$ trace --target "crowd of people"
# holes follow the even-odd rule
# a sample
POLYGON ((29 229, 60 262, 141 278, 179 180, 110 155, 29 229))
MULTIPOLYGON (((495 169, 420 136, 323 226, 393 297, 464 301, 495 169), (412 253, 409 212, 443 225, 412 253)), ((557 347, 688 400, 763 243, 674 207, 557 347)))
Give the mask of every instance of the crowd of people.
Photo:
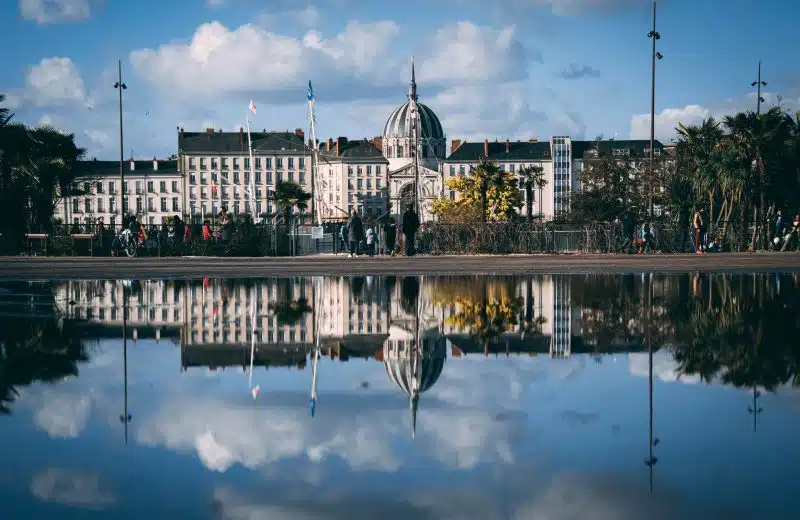
POLYGON ((420 220, 418 214, 413 207, 408 207, 402 216, 402 220, 399 230, 396 222, 392 216, 377 224, 365 224, 360 215, 354 210, 346 223, 340 228, 339 235, 347 253, 351 258, 365 253, 371 257, 377 255, 389 255, 394 256, 403 253, 407 256, 412 256, 416 255, 415 242, 415 237, 420 227, 420 220))

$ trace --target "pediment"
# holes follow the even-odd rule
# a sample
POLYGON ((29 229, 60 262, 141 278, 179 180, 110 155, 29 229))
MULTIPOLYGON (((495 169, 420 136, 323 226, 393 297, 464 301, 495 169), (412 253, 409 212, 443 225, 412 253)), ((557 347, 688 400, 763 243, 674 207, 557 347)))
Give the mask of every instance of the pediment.
MULTIPOLYGON (((396 169, 389 172, 389 177, 392 178, 398 177, 403 178, 409 178, 414 176, 414 169, 412 164, 408 164, 396 169)), ((419 170, 420 176, 427 177, 438 177, 440 173, 435 170, 430 169, 420 165, 419 170)))

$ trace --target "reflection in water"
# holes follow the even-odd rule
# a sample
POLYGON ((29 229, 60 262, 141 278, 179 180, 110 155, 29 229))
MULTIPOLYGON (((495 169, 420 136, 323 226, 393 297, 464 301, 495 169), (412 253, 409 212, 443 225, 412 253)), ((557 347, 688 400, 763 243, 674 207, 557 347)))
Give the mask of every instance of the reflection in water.
MULTIPOLYGON (((683 275, 484 277, 325 277, 252 280, 14 283, 0 287, 0 405, 9 436, 0 456, 31 477, 27 496, 65 508, 116 510, 122 518, 135 517, 124 497, 204 490, 221 518, 375 517, 391 506, 425 518, 641 518, 644 510, 653 518, 783 518, 800 504, 788 491, 800 453, 791 440, 800 423, 800 371, 796 341, 800 295, 797 276, 683 275), (143 479, 131 488, 127 465, 96 466, 92 460, 111 460, 123 438, 143 479), (669 456, 659 465, 658 486, 652 484, 662 436, 669 456), (648 438, 645 476, 640 451, 628 450, 648 438), (434 497, 414 491, 449 481, 434 497), (234 465, 252 470, 258 479, 244 481, 234 465), (743 501, 755 486, 762 502, 743 501), (242 399, 245 379, 254 398, 242 399), (449 510, 436 500, 445 497, 454 504, 449 510), (740 454, 733 471, 730 452, 740 454)), ((19 518, 42 512, 0 473, 0 499, 19 505, 19 518)), ((169 508, 170 500, 155 498, 152 508, 169 508)), ((210 519, 209 510, 186 515, 210 519)))

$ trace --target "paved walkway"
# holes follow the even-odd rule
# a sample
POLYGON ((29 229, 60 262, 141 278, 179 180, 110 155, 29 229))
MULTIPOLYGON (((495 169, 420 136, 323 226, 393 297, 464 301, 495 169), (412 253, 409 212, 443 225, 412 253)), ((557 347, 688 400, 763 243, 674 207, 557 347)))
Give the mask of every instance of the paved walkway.
POLYGON ((521 255, 499 256, 421 256, 412 258, 362 257, 350 259, 344 256, 329 255, 288 258, 230 258, 208 257, 157 258, 23 257, 0 257, 0 279, 103 279, 126 278, 193 278, 204 277, 247 278, 268 276, 382 274, 392 275, 459 274, 596 273, 685 272, 695 271, 714 272, 800 272, 800 253, 717 253, 705 255, 521 255))

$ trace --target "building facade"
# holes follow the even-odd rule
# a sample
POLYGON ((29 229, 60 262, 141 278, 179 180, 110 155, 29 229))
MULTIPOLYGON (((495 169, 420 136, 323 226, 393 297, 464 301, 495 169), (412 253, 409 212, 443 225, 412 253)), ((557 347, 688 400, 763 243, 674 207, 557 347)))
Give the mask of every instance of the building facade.
POLYGON ((321 148, 319 155, 319 188, 322 192, 319 199, 321 216, 325 220, 346 218, 354 209, 363 215, 378 216, 385 214, 389 208, 389 193, 388 188, 389 162, 371 140, 349 141, 345 136, 335 139, 328 139, 321 148))
MULTIPOLYGON (((540 141, 535 138, 525 141, 490 142, 487 138, 482 142, 468 142, 454 139, 451 143, 451 153, 444 161, 444 180, 460 175, 467 175, 483 160, 494 162, 504 171, 518 173, 528 166, 538 166, 542 168, 546 184, 542 189, 534 191, 532 209, 534 217, 549 219, 568 213, 570 194, 579 192, 581 188, 581 173, 588 162, 610 154, 615 157, 649 157, 649 140, 574 140, 567 136, 554 136, 548 141, 540 141)), ((522 214, 526 216, 527 208, 526 194, 523 188, 523 179, 520 175, 520 188, 523 201, 522 214)), ((659 141, 654 142, 654 155, 660 155, 664 147, 659 141)), ((446 196, 456 199, 458 194, 452 191, 446 191, 446 196)))
POLYGON ((114 226, 121 221, 120 205, 122 201, 122 192, 125 193, 125 214, 136 214, 141 222, 153 225, 161 225, 168 216, 183 214, 183 181, 175 160, 159 160, 155 158, 151 161, 131 160, 123 162, 124 181, 121 185, 119 161, 104 161, 92 160, 79 162, 77 166, 77 181, 72 194, 62 199, 56 210, 56 217, 66 224, 108 224, 114 226))

